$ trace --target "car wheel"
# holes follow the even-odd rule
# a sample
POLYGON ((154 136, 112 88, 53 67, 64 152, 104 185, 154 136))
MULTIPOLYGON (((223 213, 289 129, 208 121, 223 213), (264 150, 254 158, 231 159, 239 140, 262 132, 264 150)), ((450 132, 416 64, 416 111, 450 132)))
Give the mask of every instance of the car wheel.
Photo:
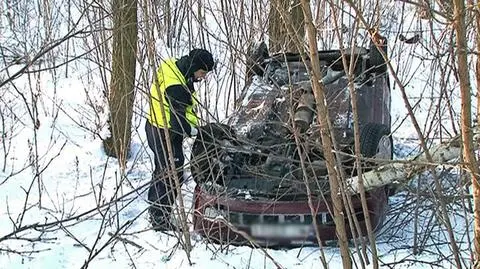
POLYGON ((361 152, 364 157, 377 159, 380 160, 391 160, 393 156, 393 141, 388 126, 381 124, 373 123, 369 123, 364 125, 361 131, 360 142, 360 146, 361 152))
MULTIPOLYGON (((376 159, 379 161, 375 162, 364 162, 363 166, 367 171, 374 167, 378 166, 382 161, 389 160, 393 159, 393 140, 390 134, 390 129, 386 125, 374 123, 368 123, 362 128, 360 140, 361 144, 361 152, 364 157, 376 159)), ((390 185, 385 186, 385 191, 388 196, 394 195, 397 187, 393 184, 388 184, 390 185)))
MULTIPOLYGON (((370 48, 369 55, 369 67, 374 67, 375 72, 379 73, 383 73, 387 71, 388 69, 387 65, 384 58, 383 57, 377 48, 373 44, 370 48)), ((380 49, 381 49, 386 53, 387 53, 386 48, 387 50, 386 46, 381 46, 380 49)))
POLYGON ((269 57, 269 53, 268 48, 265 42, 260 42, 262 43, 254 44, 249 48, 247 56, 247 78, 249 79, 254 75, 263 76, 264 72, 265 65, 264 61, 269 57))

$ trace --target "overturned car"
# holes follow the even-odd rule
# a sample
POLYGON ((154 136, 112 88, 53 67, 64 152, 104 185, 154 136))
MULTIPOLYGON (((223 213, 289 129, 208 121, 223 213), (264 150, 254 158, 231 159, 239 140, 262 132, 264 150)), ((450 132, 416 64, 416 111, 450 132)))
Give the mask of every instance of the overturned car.
MULTIPOLYGON (((263 72, 257 72, 249 86, 242 93, 237 109, 225 124, 211 124, 203 126, 193 146, 191 166, 192 175, 197 184, 195 191, 194 227, 196 232, 217 242, 239 244, 254 240, 258 244, 268 246, 318 244, 315 233, 317 227, 323 243, 336 238, 329 194, 328 175, 316 117, 315 102, 309 74, 310 62, 298 54, 279 54, 268 57, 261 63, 263 72)), ((384 61, 376 47, 343 52, 348 61, 354 61, 354 85, 357 95, 358 122, 361 130, 360 139, 362 156, 370 158, 363 167, 367 171, 383 160, 392 159, 393 146, 390 131, 390 90, 384 61)), ((341 166, 347 177, 356 175, 354 152, 353 112, 347 78, 342 60, 342 50, 327 50, 318 53, 322 70, 326 99, 333 137, 341 157, 341 166)), ((381 224, 387 203, 387 187, 380 187, 367 192, 367 201, 371 222, 374 229, 381 224)), ((354 213, 358 219, 360 230, 355 232, 355 236, 366 235, 366 226, 359 195, 352 195, 351 199, 354 213)), ((346 220, 348 232, 355 229, 350 229, 346 220)))

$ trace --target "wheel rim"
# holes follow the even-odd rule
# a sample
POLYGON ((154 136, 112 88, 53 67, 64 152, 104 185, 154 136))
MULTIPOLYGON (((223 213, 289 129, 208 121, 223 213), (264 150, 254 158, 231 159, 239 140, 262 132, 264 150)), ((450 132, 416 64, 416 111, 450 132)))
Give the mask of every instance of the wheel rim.
POLYGON ((389 136, 388 136, 385 135, 381 137, 378 144, 376 153, 374 157, 374 158, 378 159, 382 159, 387 160, 391 159, 392 155, 392 144, 391 140, 389 136))

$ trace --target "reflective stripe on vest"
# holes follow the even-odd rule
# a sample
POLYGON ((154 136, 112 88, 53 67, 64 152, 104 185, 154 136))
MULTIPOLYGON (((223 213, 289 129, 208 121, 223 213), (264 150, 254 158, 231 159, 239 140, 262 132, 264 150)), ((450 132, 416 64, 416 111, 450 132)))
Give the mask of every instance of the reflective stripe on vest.
MULTIPOLYGON (((165 91, 169 86, 176 85, 181 85, 187 88, 186 79, 175 64, 176 59, 169 59, 164 61, 163 61, 157 71, 157 76, 158 82, 154 80, 151 87, 150 94, 150 107, 148 117, 149 122, 154 126, 161 128, 165 127, 164 119, 160 105, 160 97, 164 106, 165 117, 168 124, 167 127, 171 129, 170 120, 170 109, 165 95, 165 91), (159 87, 157 90, 157 84, 158 83, 159 87)), ((186 119, 191 125, 196 126, 198 125, 198 119, 194 111, 193 107, 197 104, 195 94, 192 94, 192 105, 188 105, 186 108, 186 119)))

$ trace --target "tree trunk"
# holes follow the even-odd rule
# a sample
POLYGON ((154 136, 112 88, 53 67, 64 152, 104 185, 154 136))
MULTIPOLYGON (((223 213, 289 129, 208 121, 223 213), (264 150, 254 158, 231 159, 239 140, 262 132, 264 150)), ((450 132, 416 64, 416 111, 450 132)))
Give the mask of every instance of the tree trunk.
POLYGON ((270 53, 289 52, 298 52, 297 43, 297 37, 302 40, 305 36, 304 23, 304 17, 299 0, 272 0, 270 5, 269 22, 269 49, 270 53), (292 27, 296 36, 292 36, 287 29, 287 27, 292 27))
MULTIPOLYGON (((319 82, 322 77, 320 64, 318 54, 318 49, 316 35, 316 30, 314 24, 309 1, 305 0, 301 0, 306 23, 306 28, 309 44, 309 51, 311 62, 313 75, 311 80, 315 97, 318 119, 320 127, 320 132, 323 149, 333 149, 333 142, 330 136, 328 111, 325 102, 325 86, 319 82)), ((352 268, 352 262, 350 258, 347 235, 344 218, 345 214, 340 188, 341 184, 341 177, 336 167, 336 158, 332 150, 324 150, 327 169, 329 178, 330 192, 334 214, 334 221, 344 269, 352 268)))
POLYGON ((456 34, 457 56, 458 74, 460 85, 461 103, 462 101, 461 112, 461 133, 463 140, 463 155, 466 165, 466 169, 470 174, 472 183, 474 207, 474 233, 475 259, 474 264, 479 265, 480 261, 480 184, 479 182, 480 178, 478 164, 475 158, 473 143, 471 111, 472 102, 471 97, 471 89, 469 72, 468 68, 467 51, 467 47, 465 19, 466 14, 465 9, 465 4, 463 0, 453 0, 454 10, 454 23, 456 34))
POLYGON ((130 146, 131 136, 131 123, 133 111, 134 95, 135 76, 137 41, 137 4, 136 0, 113 0, 112 6, 113 14, 113 24, 112 67, 110 89, 108 100, 110 111, 110 126, 111 136, 104 141, 104 147, 108 155, 114 157, 118 158, 121 166, 125 164, 130 146))

